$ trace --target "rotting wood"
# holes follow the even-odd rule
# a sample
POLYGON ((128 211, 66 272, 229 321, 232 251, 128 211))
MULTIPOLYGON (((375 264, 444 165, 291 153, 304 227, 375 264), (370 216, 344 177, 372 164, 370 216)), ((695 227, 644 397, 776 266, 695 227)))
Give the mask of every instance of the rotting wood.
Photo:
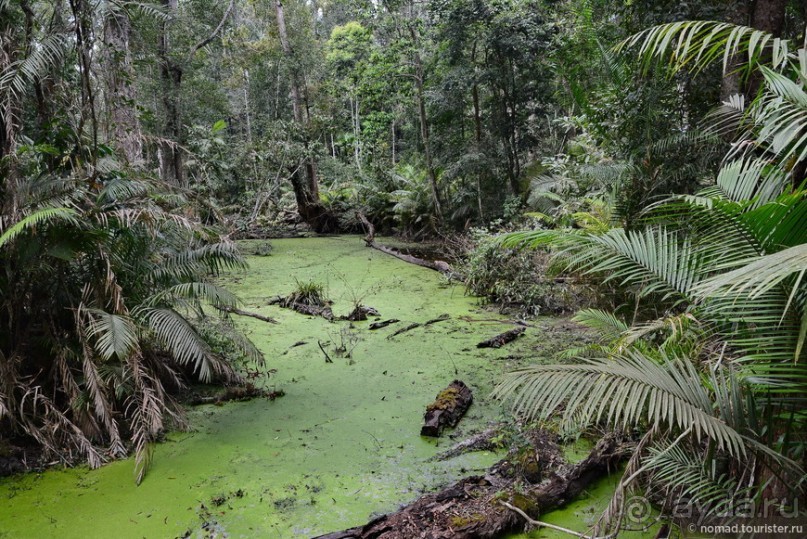
POLYGON ((273 318, 264 316, 257 313, 246 311, 236 308, 232 307, 228 307, 216 306, 219 311, 242 316, 251 317, 265 322, 274 324, 278 324, 278 321, 273 318))
POLYGON ((504 345, 515 340, 525 332, 525 327, 518 327, 481 342, 477 344, 477 348, 499 348, 504 345))
POLYGON ((438 317, 433 319, 428 320, 422 323, 413 323, 406 326, 394 332, 387 337, 387 339, 391 339, 391 338, 416 328, 431 325, 443 321, 450 319, 450 315, 446 314, 443 314, 438 317))
POLYGON ((299 313, 311 316, 320 316, 331 322, 334 318, 332 310, 328 303, 321 305, 312 304, 295 301, 295 294, 286 297, 280 296, 276 296, 267 300, 267 305, 277 305, 283 308, 287 308, 295 311, 299 313))
POLYGON ((534 431, 529 435, 532 447, 522 448, 521 453, 532 453, 541 465, 540 476, 537 481, 527 480, 520 469, 517 449, 511 451, 507 457, 490 468, 484 476, 467 477, 438 492, 424 495, 396 512, 376 518, 364 525, 320 536, 315 539, 410 539, 414 537, 426 537, 434 539, 469 539, 498 537, 507 532, 523 531, 527 523, 520 515, 501 504, 499 500, 504 501, 532 518, 562 506, 573 500, 594 481, 606 475, 631 453, 634 445, 624 443, 619 436, 607 435, 598 442, 587 458, 575 465, 570 465, 564 461, 554 435, 545 431, 534 431))
POLYGON ((444 321, 450 319, 450 315, 446 313, 445 313, 443 314, 442 314, 436 318, 428 320, 422 324, 425 326, 432 325, 432 324, 444 321))
POLYGON ((414 256, 402 253, 394 249, 375 242, 375 229, 373 224, 360 212, 356 212, 356 215, 368 232, 364 239, 367 246, 411 264, 441 272, 448 275, 452 273, 452 268, 447 262, 440 260, 431 261, 422 259, 414 256))
POLYGON ((313 316, 320 316, 330 321, 334 318, 331 308, 328 306, 309 305, 300 303, 293 302, 286 305, 286 307, 302 314, 313 316))
POLYGON ((441 431, 445 426, 455 427, 473 402, 473 396, 469 387, 463 381, 455 380, 440 392, 432 403, 428 405, 424 417, 424 424, 420 431, 421 436, 439 437, 441 431))
POLYGON ((381 329, 395 323, 400 321, 397 319, 389 319, 382 321, 374 322, 369 325, 369 330, 374 330, 381 329))
POLYGON ((387 336, 387 339, 391 339, 391 338, 411 330, 422 326, 422 324, 418 323, 412 323, 398 330, 387 336))

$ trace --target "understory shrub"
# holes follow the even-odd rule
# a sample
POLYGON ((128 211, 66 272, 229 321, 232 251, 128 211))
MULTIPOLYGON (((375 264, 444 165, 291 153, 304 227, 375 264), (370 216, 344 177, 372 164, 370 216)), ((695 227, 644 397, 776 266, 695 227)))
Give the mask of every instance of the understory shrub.
POLYGON ((555 275, 549 265, 549 254, 544 250, 502 249, 498 235, 484 228, 471 229, 469 236, 472 245, 460 267, 468 292, 498 305, 502 311, 510 310, 533 316, 543 313, 561 313, 574 311, 580 304, 592 299, 592 290, 581 281, 555 275))

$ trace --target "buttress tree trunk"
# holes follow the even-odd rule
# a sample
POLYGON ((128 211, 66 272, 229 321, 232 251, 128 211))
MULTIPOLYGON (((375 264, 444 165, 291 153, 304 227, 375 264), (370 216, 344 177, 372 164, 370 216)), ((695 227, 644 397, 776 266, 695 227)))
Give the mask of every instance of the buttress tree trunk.
MULTIPOLYGON (((291 176, 291 180, 300 217, 317 232, 329 232, 335 229, 336 221, 320 201, 317 176, 316 162, 313 156, 305 155, 300 166, 296 166, 291 176)), ((277 0, 276 5, 277 24, 282 50, 291 68, 291 97, 294 121, 299 126, 304 138, 304 145, 307 151, 310 143, 306 133, 307 121, 306 108, 304 100, 304 90, 299 65, 291 46, 288 36, 283 5, 281 1, 277 0)))

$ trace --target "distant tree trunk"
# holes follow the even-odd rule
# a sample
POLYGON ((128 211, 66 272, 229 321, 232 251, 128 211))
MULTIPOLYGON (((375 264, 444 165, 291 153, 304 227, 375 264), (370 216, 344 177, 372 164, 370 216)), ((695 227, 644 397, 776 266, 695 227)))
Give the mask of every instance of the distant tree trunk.
MULTIPOLYGON (((160 60, 160 77, 162 84, 162 101, 165 117, 162 129, 162 137, 158 144, 158 154, 160 177, 163 181, 179 186, 184 186, 185 182, 184 175, 183 158, 180 147, 182 140, 180 90, 183 73, 183 69, 171 56, 171 49, 169 31, 169 22, 164 22, 159 36, 158 49, 158 56, 160 60)), ((177 10, 177 0, 162 0, 162 4, 170 14, 177 10)))
POLYGON ((433 162, 431 150, 430 137, 428 121, 426 110, 424 86, 424 72, 422 59, 418 50, 419 40, 416 32, 414 26, 410 24, 409 29, 410 36, 412 40, 413 52, 413 57, 415 69, 415 84, 421 135, 431 188, 435 215, 439 223, 443 220, 437 175, 433 162))
MULTIPOLYGON (((183 65, 189 65, 198 51, 210 43, 218 36, 234 9, 234 0, 230 0, 219 23, 209 35, 191 47, 183 62, 176 61, 172 56, 169 28, 169 20, 163 23, 158 42, 158 56, 160 60, 160 76, 162 84, 162 99, 165 116, 162 138, 158 145, 158 156, 161 179, 179 186, 185 186, 185 179, 182 148, 184 142, 182 130, 181 103, 181 85, 184 72, 183 65)), ((176 13, 179 0, 161 0, 168 13, 176 13)))
MULTIPOLYGON (((742 90, 740 82, 740 74, 736 72, 740 65, 740 60, 735 57, 730 58, 726 71, 721 81, 721 92, 720 97, 721 101, 726 101, 733 95, 740 94, 742 90)), ((745 25, 749 25, 749 4, 745 1, 739 1, 734 3, 732 7, 727 14, 726 20, 732 24, 745 25)))
MULTIPOLYGON (((0 94, 0 208, 7 214, 13 202, 6 196, 13 183, 15 175, 15 167, 12 159, 3 159, 13 153, 19 126, 18 121, 20 107, 12 92, 7 91, 0 94)), ((18 30, 10 14, 10 7, 0 8, 0 73, 4 73, 18 60, 19 48, 17 41, 18 37, 18 30)))
MULTIPOLYGON (((472 94, 473 113, 474 125, 474 139, 478 150, 481 145, 482 135, 481 113, 478 83, 476 73, 473 74, 472 94)), ((477 42, 475 41, 472 48, 471 55, 471 67, 472 65, 475 73, 476 71, 476 64, 477 42)))
POLYGON ((131 33, 131 23, 127 14, 117 9, 108 13, 104 25, 104 43, 103 66, 105 71, 107 131, 107 136, 119 150, 130 166, 139 167, 142 163, 142 136, 136 106, 137 97, 135 88, 129 42, 131 33))
MULTIPOLYGON (((787 4, 787 0, 757 0, 752 3, 753 8, 750 19, 750 26, 755 28, 772 34, 776 37, 782 37, 782 32, 784 27, 785 15, 787 4)), ((751 98, 755 96, 761 87, 763 79, 760 73, 754 73, 750 78, 746 94, 751 98)))
POLYGON ((474 116, 474 139, 477 146, 481 146, 482 134, 480 103, 478 86, 475 81, 472 87, 473 114, 474 116))
MULTIPOLYGON (((291 180, 298 208, 299 215, 318 232, 327 232, 335 229, 335 221, 320 201, 319 196, 316 163, 313 157, 305 156, 302 168, 298 166, 291 176, 291 180), (300 168, 304 170, 305 175, 301 174, 300 168)), ((303 91, 301 87, 301 78, 287 32, 282 1, 276 0, 276 9, 278 29, 282 49, 291 66, 291 95, 294 120, 304 132, 307 122, 304 112, 303 91)), ((308 147, 307 135, 303 135, 306 148, 308 147)))

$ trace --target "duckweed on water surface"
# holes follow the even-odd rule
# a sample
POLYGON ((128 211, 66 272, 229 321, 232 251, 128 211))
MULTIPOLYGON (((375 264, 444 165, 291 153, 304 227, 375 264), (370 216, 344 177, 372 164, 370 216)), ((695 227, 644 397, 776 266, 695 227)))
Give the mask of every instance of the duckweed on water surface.
POLYGON ((267 382, 268 387, 285 390, 285 398, 192 408, 189 414, 192 432, 171 434, 155 448, 152 468, 141 486, 134 486, 132 461, 114 462, 98 470, 76 468, 0 479, 0 537, 27 538, 149 537, 306 537, 364 523, 372 513, 390 512, 419 494, 491 465, 498 457, 490 452, 471 453, 445 462, 427 460, 452 443, 449 433, 461 437, 503 417, 500 406, 486 398, 501 373, 542 353, 541 329, 529 329, 527 337, 498 350, 477 350, 474 344, 508 328, 498 316, 484 310, 457 285, 447 285, 441 275, 366 248, 359 237, 274 240, 271 255, 250 257, 249 271, 229 277, 230 286, 244 301, 244 308, 279 320, 277 326, 243 316, 236 319, 266 356, 266 368, 278 370, 267 382), (336 316, 348 314, 358 301, 402 322, 374 332, 367 329, 372 320, 360 322, 330 321, 267 305, 268 298, 291 293, 299 282, 322 283, 336 316), (474 390, 475 402, 455 432, 448 431, 437 442, 418 436, 425 406, 456 377, 464 381, 474 390), (357 340, 349 358, 333 355, 334 363, 326 363, 318 343, 330 351, 338 347, 346 327, 357 340), (398 326, 435 318, 447 312, 452 318, 386 339, 398 326))

